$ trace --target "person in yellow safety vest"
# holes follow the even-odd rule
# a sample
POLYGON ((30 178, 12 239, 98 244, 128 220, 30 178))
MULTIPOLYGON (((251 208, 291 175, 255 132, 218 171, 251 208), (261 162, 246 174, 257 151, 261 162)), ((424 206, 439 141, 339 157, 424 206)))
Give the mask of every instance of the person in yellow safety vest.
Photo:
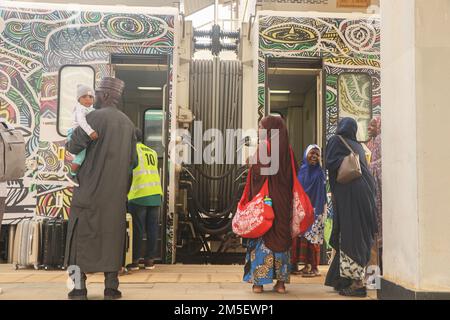
POLYGON ((154 268, 154 258, 159 256, 157 244, 159 233, 159 213, 163 195, 158 168, 158 156, 156 152, 141 142, 143 137, 141 129, 136 129, 138 164, 133 170, 132 184, 128 196, 128 208, 129 212, 132 216, 133 226, 133 264, 126 266, 130 270, 139 270, 139 262, 140 258, 144 258, 144 265, 147 270, 154 268), (142 254, 143 241, 145 233, 147 236, 147 246, 145 252, 142 254))

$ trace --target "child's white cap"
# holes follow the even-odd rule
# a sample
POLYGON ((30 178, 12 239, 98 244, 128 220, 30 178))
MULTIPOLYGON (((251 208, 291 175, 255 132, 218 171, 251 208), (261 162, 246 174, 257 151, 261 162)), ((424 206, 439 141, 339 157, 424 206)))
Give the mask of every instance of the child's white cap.
POLYGON ((95 94, 93 89, 87 86, 80 84, 78 84, 77 89, 77 100, 79 100, 82 96, 87 95, 91 95, 89 96, 95 97, 95 94))

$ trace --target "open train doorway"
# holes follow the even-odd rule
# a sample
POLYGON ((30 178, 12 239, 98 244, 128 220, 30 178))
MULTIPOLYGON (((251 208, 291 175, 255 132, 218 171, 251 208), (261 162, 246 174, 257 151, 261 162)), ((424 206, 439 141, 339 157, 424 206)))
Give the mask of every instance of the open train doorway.
MULTIPOLYGON (((304 150, 311 144, 316 144, 322 147, 325 145, 324 137, 325 121, 324 117, 323 86, 323 71, 321 59, 287 58, 268 58, 268 66, 266 76, 266 114, 278 115, 285 119, 288 130, 290 142, 293 149, 298 165, 302 163, 304 150)), ((325 244, 321 248, 321 264, 328 265, 328 250, 325 244)))
MULTIPOLYGON (((125 87, 122 100, 121 109, 143 133, 143 143, 154 150, 158 155, 158 166, 164 195, 162 201, 160 208, 159 225, 160 230, 159 234, 158 245, 160 256, 155 259, 155 262, 160 262, 165 263, 166 233, 166 210, 165 201, 167 197, 168 181, 168 171, 167 134, 168 90, 169 68, 168 57, 163 55, 154 56, 146 55, 111 55, 111 72, 113 76, 120 79, 125 82, 125 87)), ((145 250, 147 237, 144 233, 144 245, 142 250, 145 250)), ((140 256, 145 256, 142 252, 140 256)))
POLYGON ((297 161, 301 161, 303 157, 303 152, 309 144, 314 144, 323 145, 323 132, 322 73, 322 61, 318 59, 274 58, 269 58, 268 61, 266 89, 267 100, 266 109, 266 114, 279 115, 285 119, 289 134, 290 142, 295 154, 297 161))

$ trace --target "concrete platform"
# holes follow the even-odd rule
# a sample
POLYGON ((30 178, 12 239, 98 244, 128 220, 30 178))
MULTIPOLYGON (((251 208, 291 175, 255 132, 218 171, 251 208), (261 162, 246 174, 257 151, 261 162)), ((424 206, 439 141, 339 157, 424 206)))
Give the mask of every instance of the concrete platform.
MULTIPOLYGON (((314 278, 291 277, 291 284, 287 285, 288 293, 283 295, 277 294, 270 291, 273 286, 265 286, 266 293, 256 295, 251 292, 251 285, 242 282, 243 266, 235 265, 177 265, 157 265, 154 270, 142 270, 120 276, 120 289, 125 299, 136 300, 287 300, 349 300, 323 285, 327 267, 320 268, 323 276, 314 278)), ((66 286, 67 275, 66 271, 52 271, 25 269, 15 271, 12 265, 0 265, 0 286, 3 290, 3 294, 0 294, 0 300, 66 300, 68 290, 66 286)), ((103 274, 98 274, 88 275, 88 299, 103 299, 103 274)), ((372 291, 367 299, 376 299, 376 293, 372 291)))

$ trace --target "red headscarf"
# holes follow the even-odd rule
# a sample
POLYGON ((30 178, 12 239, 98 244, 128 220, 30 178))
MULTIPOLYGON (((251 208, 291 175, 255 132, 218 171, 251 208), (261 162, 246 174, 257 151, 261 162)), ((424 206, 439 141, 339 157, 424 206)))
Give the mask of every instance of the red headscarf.
MULTIPOLYGON (((273 206, 275 214, 275 219, 272 227, 263 237, 265 245, 274 252, 284 252, 289 250, 292 241, 290 227, 292 216, 292 195, 293 181, 288 133, 284 120, 280 117, 274 116, 269 116, 261 119, 261 128, 267 130, 267 139, 271 147, 269 153, 271 156, 271 151, 276 149, 272 146, 275 140, 272 141, 271 130, 278 129, 279 135, 279 169, 275 174, 267 176, 261 175, 261 168, 266 168, 270 167, 270 163, 266 165, 259 162, 251 167, 252 172, 252 176, 250 192, 250 199, 254 197, 260 190, 266 179, 269 179, 269 195, 272 199, 273 206)), ((268 145, 260 141, 260 146, 257 151, 259 156, 259 148, 268 145)))

